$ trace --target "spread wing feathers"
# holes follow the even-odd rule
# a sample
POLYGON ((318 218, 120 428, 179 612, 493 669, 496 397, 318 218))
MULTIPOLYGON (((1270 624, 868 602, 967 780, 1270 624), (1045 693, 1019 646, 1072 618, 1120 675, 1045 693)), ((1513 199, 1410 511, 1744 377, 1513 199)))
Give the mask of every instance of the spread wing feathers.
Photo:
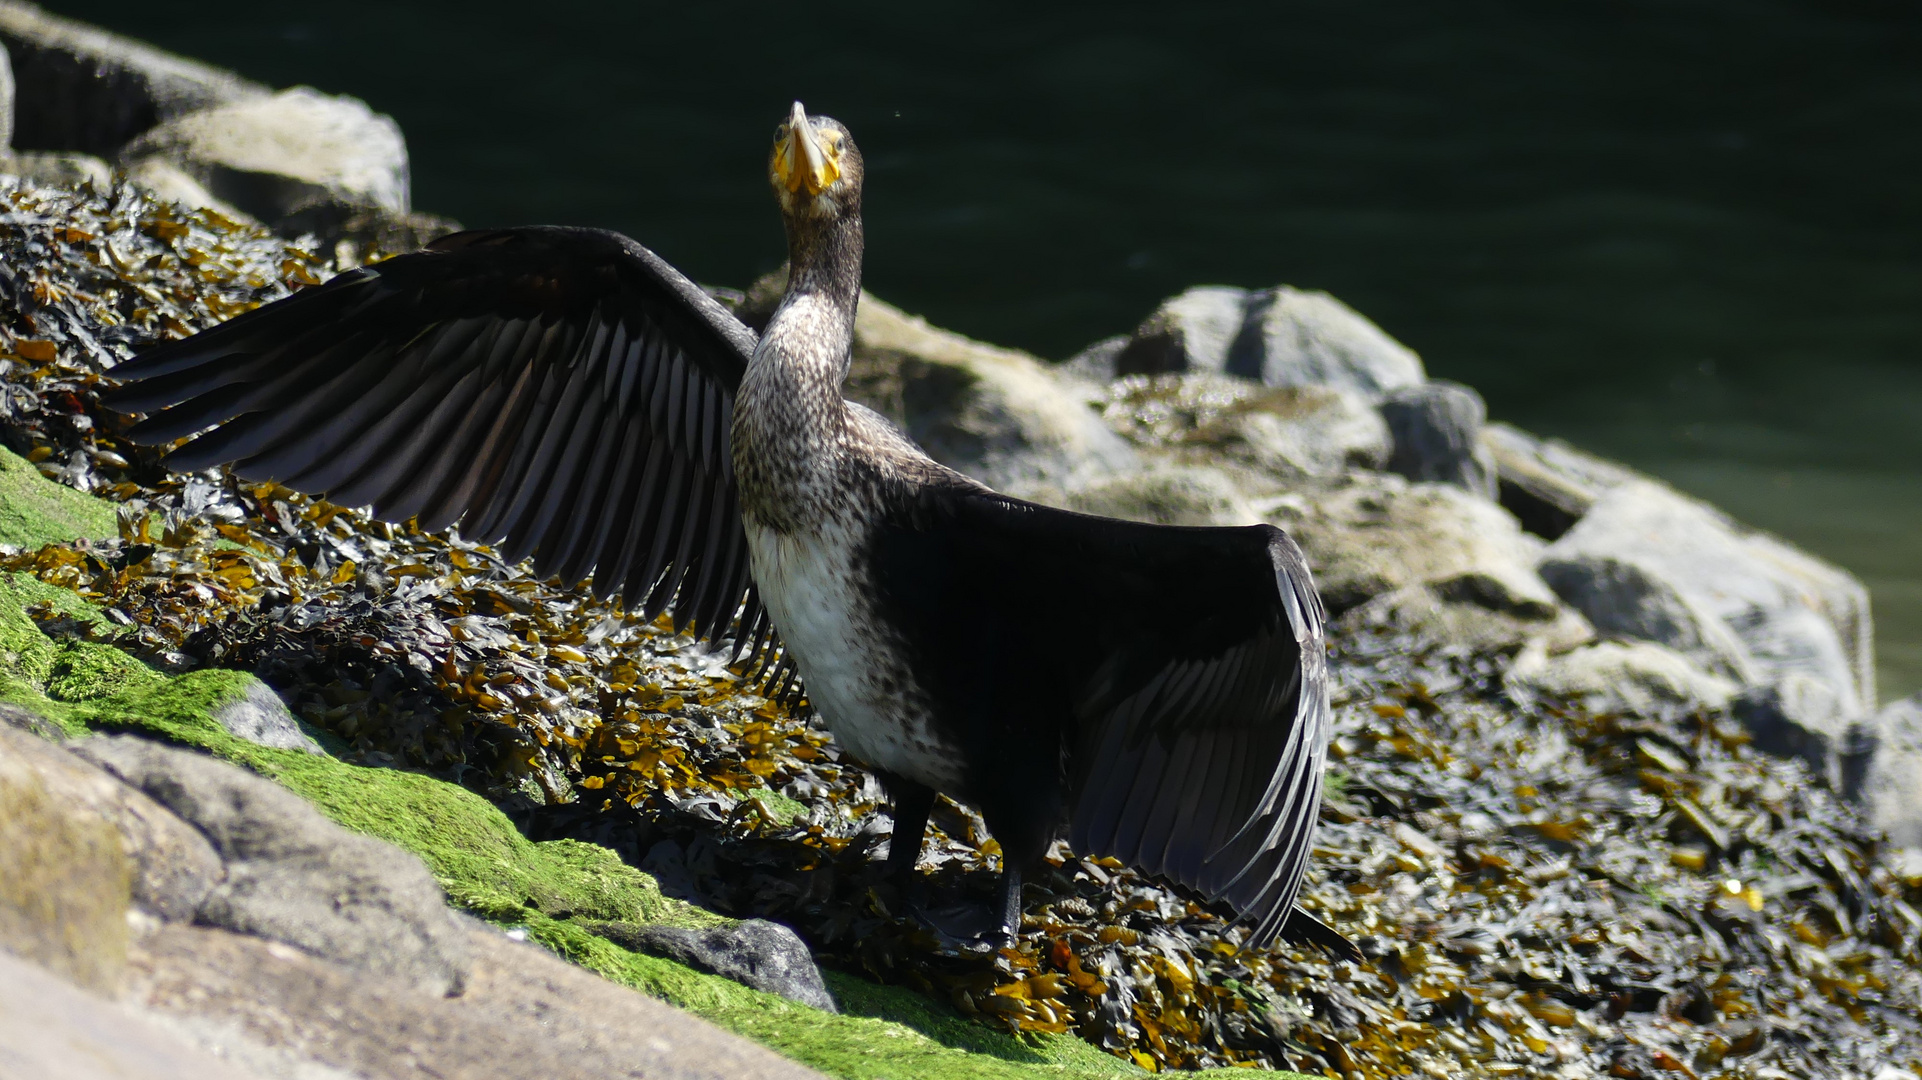
POLYGON ((274 481, 396 522, 412 517, 430 531, 458 523, 470 539, 497 544, 511 561, 532 555, 537 573, 574 582, 589 576, 602 597, 617 592, 652 619, 671 604, 674 620, 715 638, 740 610, 738 645, 762 652, 770 632, 751 585, 728 444, 734 395, 756 342, 753 333, 655 254, 618 233, 588 229, 525 228, 455 234, 417 252, 351 272, 120 365, 122 385, 104 397, 112 409, 149 414, 131 434, 154 445, 201 433, 165 459, 178 471, 229 463, 241 478, 274 481))
POLYGON ((1043 749, 1058 734, 1069 761, 1066 780, 1071 847, 1083 855, 1110 855, 1229 903, 1254 927, 1254 941, 1265 945, 1288 923, 1318 817, 1328 718, 1322 608, 1300 549, 1275 527, 1207 528, 1155 526, 1076 514, 964 487, 922 491, 875 534, 869 554, 881 609, 934 701, 951 703, 951 726, 986 735, 978 753, 998 764, 973 782, 985 790, 1029 774, 1013 766, 1024 748, 1043 749))
POLYGON ((1280 530, 1256 526, 1265 554, 1239 585, 1243 595, 1211 597, 1162 588, 1152 590, 1158 618, 1193 625, 1210 616, 1195 608, 1212 603, 1239 609, 1240 625, 1197 651, 1126 647, 1107 656, 1078 703, 1082 729, 1073 784, 1070 845, 1082 854, 1109 855, 1229 903, 1252 927, 1252 943, 1268 944, 1288 921, 1306 865, 1318 814, 1329 721, 1321 606, 1299 548, 1280 530))

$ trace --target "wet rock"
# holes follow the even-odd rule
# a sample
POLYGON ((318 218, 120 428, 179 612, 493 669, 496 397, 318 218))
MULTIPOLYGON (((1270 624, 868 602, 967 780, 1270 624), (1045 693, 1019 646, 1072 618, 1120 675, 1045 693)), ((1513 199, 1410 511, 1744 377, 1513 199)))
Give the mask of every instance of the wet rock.
POLYGON ((1409 585, 1432 585, 1447 595, 1532 620, 1554 619, 1559 601, 1534 570, 1539 542, 1524 535, 1513 518, 1498 506, 1453 486, 1410 483, 1395 475, 1356 473, 1324 485, 1306 486, 1271 505, 1267 519, 1289 532, 1305 550, 1324 601, 1336 615, 1389 591, 1409 585))
POLYGON ((176 117, 141 135, 119 152, 119 162, 132 172, 155 158, 173 165, 218 200, 279 228, 282 221, 329 206, 375 209, 403 215, 410 210, 409 163, 403 134, 391 117, 375 113, 356 98, 325 95, 307 87, 297 87, 266 97, 254 97, 176 117))
POLYGON ((1193 288, 1164 302, 1135 332, 1113 360, 1116 375, 1206 370, 1254 380, 1273 386, 1333 386, 1349 389, 1375 402, 1392 390, 1421 383, 1425 377, 1420 358, 1361 315, 1326 293, 1303 291, 1286 286, 1250 291, 1218 285, 1193 288))
POLYGON ((1922 855, 1922 693, 1884 706, 1868 726, 1875 747, 1865 766, 1859 787, 1853 792, 1875 827, 1887 833, 1892 843, 1922 855))
POLYGON ((436 993, 457 992, 467 967, 464 938, 445 906, 438 886, 416 858, 388 844, 350 833, 325 819, 301 798, 268 781, 220 761, 133 737, 88 739, 80 751, 203 832, 226 865, 226 877, 199 906, 199 922, 288 944, 356 969, 380 972, 436 993))
POLYGON ((839 1012, 805 943, 791 928, 767 920, 751 919, 735 924, 699 930, 668 926, 627 923, 598 923, 594 931, 625 948, 662 957, 830 1012, 839 1012))
POLYGON ((10 55, 17 90, 12 145, 23 149, 73 151, 110 158, 128 141, 160 123, 188 113, 244 99, 267 96, 269 89, 236 75, 79 22, 50 15, 33 4, 10 1, 0 5, 0 43, 10 55))
POLYGON ((892 420, 935 459, 995 487, 1015 491, 1036 483, 1067 489, 1125 474, 1140 466, 1135 450, 1104 424, 1092 407, 1089 390, 1025 353, 984 344, 936 327, 863 293, 856 322, 853 365, 847 384, 848 395, 892 420))
POLYGON ((1534 618, 1482 605, 1458 590, 1453 598, 1427 585, 1409 585, 1384 593, 1345 613, 1333 623, 1335 633, 1344 634, 1365 630, 1376 633, 1405 634, 1436 645, 1464 647, 1483 652, 1504 652, 1516 650, 1532 642, 1540 642, 1552 655, 1593 641, 1595 634, 1584 618, 1567 607, 1556 606, 1544 619, 1537 610, 1534 618))
POLYGON ((1218 468, 1163 463, 1134 474, 1094 483, 1068 492, 1049 488, 1030 488, 1021 493, 1029 499, 1089 514, 1168 525, 1244 525, 1260 521, 1233 478, 1218 468))
POLYGON ((1663 639, 1754 685, 1777 685, 1794 674, 1825 686, 1835 717, 1860 717, 1875 700, 1868 593, 1857 579, 1772 537, 1742 527, 1718 511, 1651 481, 1624 482, 1602 494, 1579 522, 1545 551, 1540 567, 1557 592, 1601 630, 1663 639))
POLYGON ((275 690, 253 677, 238 696, 215 707, 210 715, 232 735, 259 745, 319 754, 324 752, 316 741, 305 731, 275 690))
POLYGON ((1496 469, 1492 452, 1481 440, 1481 430, 1486 419, 1486 407, 1480 395, 1469 387, 1447 381, 1432 381, 1391 391, 1379 407, 1392 441, 1393 450, 1386 463, 1387 469, 1411 480, 1451 484, 1490 499, 1497 497, 1496 469))
POLYGON ((1519 655, 1504 677, 1512 693, 1540 695, 1580 703, 1593 712, 1615 712, 1654 717, 1703 709, 1718 709, 1726 706, 1739 687, 1731 681, 1706 672, 1687 657, 1671 649, 1648 642, 1602 641, 1553 657, 1541 645, 1532 645, 1519 655))
POLYGON ((1579 450, 1557 439, 1543 439, 1511 425, 1497 422, 1484 425, 1481 437, 1492 456, 1497 474, 1499 500, 1531 533, 1552 540, 1566 533, 1607 490, 1641 476, 1626 467, 1579 450))
POLYGON ((10 58, 4 47, 0 45, 0 151, 9 148, 13 145, 13 130, 16 107, 16 86, 10 58))
POLYGON ((65 751, 15 727, 0 727, 0 869, 0 949, 38 964, 79 985, 107 991, 117 988, 125 962, 133 871, 113 823, 89 807, 74 803, 73 788, 86 786, 90 778, 73 775, 78 766, 65 751))

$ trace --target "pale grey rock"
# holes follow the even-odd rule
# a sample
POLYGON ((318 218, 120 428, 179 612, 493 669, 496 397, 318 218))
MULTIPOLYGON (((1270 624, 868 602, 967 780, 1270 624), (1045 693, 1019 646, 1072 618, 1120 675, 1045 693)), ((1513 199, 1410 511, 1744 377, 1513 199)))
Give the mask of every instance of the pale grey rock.
POLYGON ((30 150, 75 151, 104 158, 112 157, 128 140, 173 117, 235 101, 266 96, 270 89, 224 70, 163 51, 80 22, 52 15, 32 4, 6 0, 0 3, 0 42, 10 56, 16 87, 12 146, 30 150))
POLYGON ((325 205, 366 208, 404 214, 411 210, 408 154, 402 133, 391 117, 373 112, 365 103, 350 97, 325 95, 308 87, 297 87, 266 97, 248 98, 177 117, 144 133, 121 150, 118 161, 131 171, 155 157, 176 166, 217 200, 271 224, 325 205))
POLYGON ((1222 286, 1195 287, 1164 302, 1135 332, 1113 361, 1116 375, 1201 370, 1219 372, 1276 386, 1336 386, 1355 391, 1374 403, 1392 390, 1421 383, 1425 377, 1420 358, 1358 313, 1327 294, 1281 286, 1251 291, 1222 286))
POLYGON ((1747 649, 1733 631, 1701 603, 1636 561, 1605 555, 1575 553, 1545 557, 1537 569, 1543 578, 1568 604, 1585 614, 1602 634, 1655 642, 1687 655, 1707 671, 1746 685, 1756 679, 1747 649))
POLYGON ((298 750, 317 755, 325 753, 317 742, 303 730, 298 720, 275 691, 259 679, 250 677, 241 693, 213 708, 211 716, 234 736, 259 745, 281 749, 298 750))
POLYGON ((1392 444, 1388 424, 1361 394, 1338 386, 1279 388, 1244 402, 1226 423, 1241 447, 1224 447, 1230 454, 1244 458, 1250 465, 1276 476, 1332 477, 1352 469, 1379 469, 1387 462, 1392 444))
MULTIPOLYGON (((932 326, 864 293, 858 306, 848 395, 895 423, 934 459, 1001 490, 1041 485, 1069 489, 1130 473, 1141 465, 1136 451, 1102 421, 1093 404, 1094 387, 1060 374, 1026 353, 987 345, 932 326)), ((772 288, 757 283, 756 294, 772 288)))
POLYGON ((1730 702, 1730 713, 1743 724, 1757 750, 1778 756, 1800 758, 1834 790, 1853 798, 1862 785, 1863 775, 1877 749, 1874 729, 1847 710, 1836 686, 1794 671, 1771 684, 1749 687, 1730 702))
POLYGON ((594 923, 594 931, 627 949, 661 957, 829 1012, 838 1012, 838 1006, 828 991, 805 943, 791 928, 767 920, 751 919, 732 925, 699 929, 629 923, 594 923))
POLYGON ((1130 340, 1127 335, 1115 335, 1094 343, 1060 363, 1056 369, 1086 381, 1105 383, 1117 377, 1116 360, 1130 340))
POLYGON ((82 990, 31 963, 0 950, 0 1076, 23 1079, 42 1078, 65 1080, 258 1080, 259 1076, 199 1047, 141 1010, 82 990))
POLYGON ((1829 687, 1835 715, 1845 719, 1864 715, 1875 703, 1868 593, 1857 579, 1776 539, 1741 526, 1717 510, 1651 481, 1623 481, 1602 494, 1579 522, 1545 551, 1540 566, 1559 594, 1604 632, 1647 634, 1709 659, 1753 685, 1776 685, 1795 674, 1829 687), (1732 634, 1736 648, 1713 624, 1732 634))
POLYGON ((154 156, 136 161, 124 172, 128 181, 165 201, 171 202, 188 210, 205 209, 214 211, 238 222, 252 223, 257 220, 251 215, 214 196, 202 183, 178 164, 165 158, 154 156))
POLYGON ((1438 645, 1466 647, 1478 651, 1512 651, 1538 642, 1553 655, 1593 641, 1595 634, 1585 619, 1569 608, 1558 606, 1543 619, 1538 609, 1530 617, 1478 603, 1464 579, 1456 579, 1443 589, 1426 585, 1408 585, 1381 594, 1339 616, 1332 625, 1337 633, 1364 631, 1410 635, 1438 645))
POLYGON ((1915 851, 1915 858, 1922 861, 1922 693, 1885 706, 1868 725, 1874 742, 1873 754, 1867 760, 1860 783, 1853 794, 1867 814, 1873 826, 1887 833, 1893 845, 1915 851))
MULTIPOLYGON (((284 1071, 286 1062, 323 1063, 351 1076, 378 1078, 449 1077, 464 1080, 549 1080, 581 1077, 662 1080, 803 1080, 820 1074, 660 1001, 569 964, 540 948, 512 941, 497 929, 463 923, 466 948, 474 960, 466 992, 455 997, 431 993, 378 973, 352 969, 267 941, 204 927, 164 926, 135 943, 129 999, 143 1012, 200 1043, 211 1035, 232 1061, 266 1065, 260 1074, 298 1080, 338 1080, 337 1074, 284 1071), (236 1032, 244 1038, 246 1053, 235 1053, 225 1039, 236 1032)), ((802 1013, 803 1005, 772 1005, 802 1013)))
POLYGON ((128 736, 87 739, 78 750, 203 832, 225 864, 226 876, 200 904, 198 922, 279 941, 358 970, 381 973, 439 994, 459 991, 468 965, 464 936, 445 905, 439 887, 415 857, 381 841, 354 834, 325 819, 304 800, 267 780, 203 755, 128 736))
POLYGON ((32 182, 54 187, 73 188, 89 185, 101 190, 113 182, 113 169, 107 162, 94 156, 75 152, 49 151, 18 151, 0 159, 0 174, 20 177, 32 182))
POLYGON ((1570 529, 1606 491, 1628 481, 1647 478, 1624 466, 1573 447, 1559 439, 1541 438, 1501 421, 1484 424, 1480 438, 1491 455, 1497 472, 1499 499, 1530 533, 1556 540, 1570 529))
POLYGON ((1265 518, 1290 533, 1304 550, 1325 603, 1335 615, 1406 585, 1430 585, 1452 597, 1533 620, 1554 619, 1560 602, 1534 570, 1541 542, 1523 533, 1514 519, 1497 505, 1449 485, 1413 484, 1393 474, 1353 473, 1331 481, 1303 486, 1262 508, 1265 518))
POLYGON ((1542 695, 1577 703, 1594 712, 1612 712, 1657 717, 1688 711, 1724 709, 1739 688, 1732 681, 1710 674, 1673 649, 1647 642, 1602 641, 1553 657, 1539 644, 1524 649, 1504 675, 1510 692, 1518 696, 1542 695))
POLYGON ((32 724, 33 714, 5 706, 0 713, 15 730, 0 730, 0 751, 35 772, 39 785, 71 816, 107 822, 119 836, 121 849, 129 864, 131 902, 162 921, 190 921, 225 874, 222 862, 204 836, 164 807, 68 749, 84 747, 87 741, 35 742, 21 734, 30 731, 47 739, 47 727, 32 724))
POLYGON ((1101 516, 1169 525, 1246 525, 1260 520, 1234 480, 1220 469, 1206 466, 1160 463, 1130 475, 1100 481, 1067 491, 1044 486, 1022 488, 1020 496, 1049 505, 1101 516))
POLYGON ((3 44, 0 44, 0 151, 13 146, 13 131, 16 108, 16 85, 10 58, 3 44))
POLYGON ((1438 380, 1392 390, 1378 407, 1388 429, 1393 449, 1386 463, 1387 469, 1411 480, 1451 484, 1491 500, 1497 497, 1496 468, 1492 451, 1481 440, 1481 430, 1486 420, 1486 406, 1480 395, 1470 387, 1438 380))

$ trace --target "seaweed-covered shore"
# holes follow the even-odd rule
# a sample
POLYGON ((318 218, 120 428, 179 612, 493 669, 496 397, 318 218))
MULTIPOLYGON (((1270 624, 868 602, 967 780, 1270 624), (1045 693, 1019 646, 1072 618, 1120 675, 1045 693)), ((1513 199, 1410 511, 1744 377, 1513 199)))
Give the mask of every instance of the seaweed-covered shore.
MULTIPOLYGON (((339 738, 354 761, 425 772, 458 782, 506 807, 530 836, 594 840, 657 877, 664 889, 726 915, 767 917, 795 926, 827 965, 915 989, 981 1023, 1018 1032, 1070 1032, 1146 1068, 1265 1064, 1341 1076, 1440 1075, 1854 1077, 1922 1065, 1922 878, 1899 878, 1874 835, 1800 762, 1761 755, 1723 715, 1671 710, 1655 719, 1593 713, 1507 692, 1508 651, 1444 649, 1356 629, 1336 638, 1337 725, 1326 808, 1304 904, 1361 944, 1369 961, 1352 969, 1310 952, 1243 950, 1243 931, 1206 906, 1126 870, 1058 852, 1056 869, 1030 886, 1021 941, 995 955, 971 953, 902 916, 872 863, 889 827, 876 785, 819 728, 715 653, 557 582, 532 581, 479 545, 382 523, 272 486, 164 473, 90 397, 103 372, 140 345, 200 328, 331 273, 321 253, 201 211, 188 214, 126 188, 80 192, 16 185, 0 190, 0 327, 4 327, 3 439, 49 477, 121 505, 119 537, 7 551, 0 567, 77 593, 118 631, 44 605, 32 611, 43 632, 105 640, 166 672, 216 667, 256 670, 311 724, 339 738)), ((970 812, 945 805, 923 866, 938 894, 983 895, 999 852, 970 812)))

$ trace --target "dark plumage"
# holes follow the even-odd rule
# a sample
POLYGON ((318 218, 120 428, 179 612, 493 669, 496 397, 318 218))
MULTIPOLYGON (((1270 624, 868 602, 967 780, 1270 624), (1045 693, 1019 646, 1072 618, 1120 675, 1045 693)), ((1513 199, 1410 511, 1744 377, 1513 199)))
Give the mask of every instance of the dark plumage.
POLYGON ((1229 903, 1251 923, 1257 944, 1282 933, 1348 952, 1345 940, 1292 908, 1317 818, 1327 719, 1321 607, 1299 550, 1278 528, 1172 528, 1077 515, 1003 496, 929 459, 873 412, 841 399, 860 281, 862 158, 844 127, 796 107, 778 133, 769 173, 788 224, 789 292, 760 339, 680 274, 631 239, 595 229, 526 228, 455 234, 421 251, 348 274, 122 365, 109 406, 149 414, 133 434, 156 444, 201 432, 167 459, 182 470, 229 462, 235 471, 437 529, 458 522, 466 535, 533 558, 537 573, 582 580, 716 640, 732 629, 739 648, 776 637, 838 741, 877 771, 897 802, 893 871, 909 874, 936 790, 977 805, 1006 854, 1001 925, 1015 929, 1021 869, 1039 858, 1064 822, 1077 852, 1113 856, 1229 903))

